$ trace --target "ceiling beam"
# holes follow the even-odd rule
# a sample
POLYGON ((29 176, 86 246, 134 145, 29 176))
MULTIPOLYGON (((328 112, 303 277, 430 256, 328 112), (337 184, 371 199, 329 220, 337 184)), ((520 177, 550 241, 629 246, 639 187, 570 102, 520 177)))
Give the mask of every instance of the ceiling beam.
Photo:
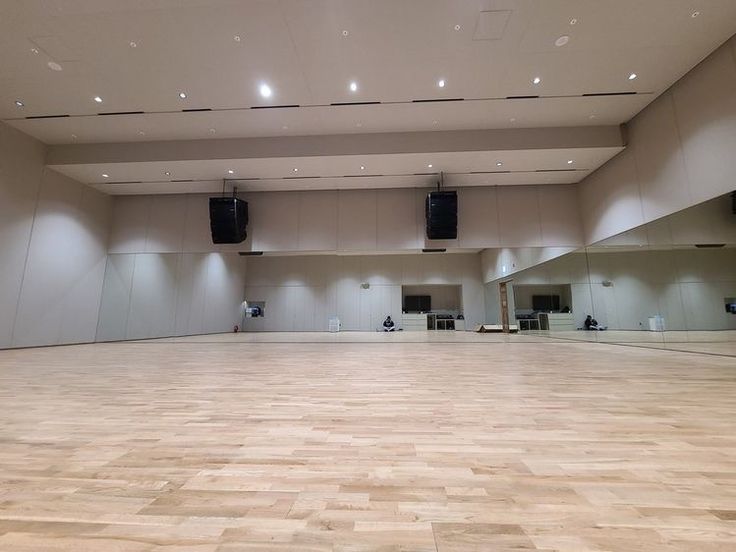
POLYGON ((611 147, 625 147, 624 134, 620 126, 583 126, 575 127, 412 132, 400 133, 372 133, 358 134, 193 140, 95 144, 49 145, 46 162, 50 166, 171 161, 186 161, 228 159, 262 159, 267 158, 418 153, 493 151, 611 147))

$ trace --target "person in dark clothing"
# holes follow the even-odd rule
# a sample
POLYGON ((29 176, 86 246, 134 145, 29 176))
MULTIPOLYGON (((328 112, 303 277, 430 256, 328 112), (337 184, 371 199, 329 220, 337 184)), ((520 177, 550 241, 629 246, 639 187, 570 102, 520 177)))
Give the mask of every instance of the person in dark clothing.
POLYGON ((591 315, 587 315, 587 316, 584 322, 584 326, 585 330, 602 330, 603 328, 599 326, 598 322, 595 318, 594 320, 591 315))
POLYGON ((383 325, 384 331, 389 332, 395 331, 395 325, 393 321, 390 316, 387 316, 383 323, 383 325))

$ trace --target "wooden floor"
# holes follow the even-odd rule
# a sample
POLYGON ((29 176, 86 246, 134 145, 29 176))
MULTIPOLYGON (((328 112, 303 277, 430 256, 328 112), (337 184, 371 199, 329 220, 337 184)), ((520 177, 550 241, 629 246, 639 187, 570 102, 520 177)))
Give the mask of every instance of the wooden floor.
POLYGON ((384 342, 264 343, 229 340, 189 340, 0 351, 0 550, 17 552, 238 551, 545 551, 708 552, 736 550, 736 363, 733 358, 608 345, 480 336, 463 342, 411 343, 384 342))

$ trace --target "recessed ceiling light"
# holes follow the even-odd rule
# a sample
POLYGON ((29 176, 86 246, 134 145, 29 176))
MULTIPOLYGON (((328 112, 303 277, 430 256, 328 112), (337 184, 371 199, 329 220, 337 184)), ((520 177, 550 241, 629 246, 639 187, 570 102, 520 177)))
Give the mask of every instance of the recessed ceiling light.
POLYGON ((445 87, 445 83, 446 84, 444 79, 440 79, 437 84, 438 84, 438 87, 443 88, 445 87))
POLYGON ((360 168, 361 170, 365 170, 365 166, 361 165, 360 168))
POLYGON ((347 30, 343 30, 342 32, 342 36, 347 37, 349 35, 349 31, 347 30))
POLYGON ((186 99, 187 96, 185 92, 181 92, 177 95, 182 99, 186 99))
POLYGON ((461 30, 461 26, 460 24, 456 24, 454 27, 455 31, 459 31, 461 30))
POLYGON ((565 45, 569 42, 570 38, 568 35, 563 35, 556 39, 555 44, 557 47, 561 47, 565 45))
POLYGON ((496 165, 498 167, 500 167, 504 164, 501 162, 497 162, 496 165))
POLYGON ((39 54, 39 49, 34 47, 30 49, 33 54, 39 54))
POLYGON ((137 43, 135 41, 131 41, 130 40, 129 45, 131 48, 135 48, 137 47, 137 43))
POLYGON ((288 128, 288 125, 283 125, 282 128, 282 130, 288 130, 289 126, 288 128))
POLYGON ((165 171, 165 173, 163 173, 167 176, 170 176, 171 173, 169 171, 165 171))
POLYGON ((230 174, 234 174, 234 170, 231 169, 227 171, 229 175, 230 174))
POLYGON ((635 80, 637 78, 637 74, 635 73, 631 73, 628 78, 628 80, 635 80))
POLYGON ((109 178, 109 175, 106 173, 102 173, 102 177, 105 178, 109 178))
POLYGON ((698 11, 694 11, 691 15, 692 18, 697 18, 700 14, 700 12, 698 11))
POLYGON ((239 42, 241 41, 241 37, 238 35, 236 35, 233 37, 234 41, 239 42))
POLYGON ((216 133, 216 129, 214 128, 210 128, 209 131, 209 133, 214 134, 216 133))
POLYGON ((77 138, 77 135, 75 134, 71 134, 71 138, 74 140, 78 139, 77 138))
POLYGON ((23 107, 24 105, 24 103, 20 100, 16 100, 15 103, 16 106, 19 107, 23 107))
POLYGON ((358 88, 357 82, 353 81, 349 83, 349 88, 352 92, 356 92, 358 88))
POLYGON ((533 84, 537 85, 537 84, 541 83, 541 79, 540 77, 536 77, 532 80, 533 84))
POLYGON ((432 164, 428 164, 427 166, 428 168, 432 168, 434 166, 432 164))
POLYGON ((294 172, 298 172, 298 168, 294 168, 293 170, 294 172))
POLYGON ((102 99, 100 96, 96 96, 93 98, 96 103, 102 103, 103 100, 102 99))
POLYGON ((578 23, 578 19, 576 18, 572 18, 570 21, 570 25, 576 25, 578 23))
POLYGON ((569 160, 568 159, 567 164, 573 164, 574 162, 574 160, 569 160))
POLYGON ((271 97, 272 93, 272 90, 268 84, 264 83, 260 85, 259 90, 262 97, 266 98, 271 97))
POLYGON ((54 61, 50 61, 46 64, 51 70, 56 71, 62 71, 62 66, 58 63, 54 61))
POLYGON ((138 135, 143 136, 145 136, 146 133, 144 131, 140 130, 138 131, 138 135))

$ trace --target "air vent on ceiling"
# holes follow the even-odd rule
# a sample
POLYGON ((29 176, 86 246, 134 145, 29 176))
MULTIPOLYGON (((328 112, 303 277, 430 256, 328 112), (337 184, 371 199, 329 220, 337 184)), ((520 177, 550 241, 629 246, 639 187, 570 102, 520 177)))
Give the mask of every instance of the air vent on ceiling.
POLYGON ((359 101, 357 102, 334 102, 329 105, 334 106, 350 106, 371 105, 376 105, 382 103, 379 101, 359 101))
POLYGON ((182 109, 182 112, 205 112, 212 111, 212 109, 210 108, 190 108, 188 109, 182 109))
POLYGON ((61 118, 70 117, 70 115, 68 114, 64 114, 60 115, 48 115, 28 116, 24 118, 26 119, 42 119, 61 118))
POLYGON ((422 251, 424 253, 444 253, 446 252, 446 248, 423 248, 422 251))
POLYGON ((144 114, 144 111, 123 111, 119 112, 101 112, 96 115, 100 116, 121 115, 127 115, 144 114))
POLYGON ((725 244, 721 243, 719 244, 695 244, 696 249, 697 248, 721 248, 725 247, 725 244))
POLYGON ((242 251, 237 253, 241 256, 261 256, 265 253, 262 251, 242 251))
POLYGON ((273 105, 255 106, 251 106, 250 109, 258 110, 261 109, 276 109, 293 108, 297 108, 301 106, 297 104, 285 104, 283 105, 273 105))
POLYGON ((412 100, 412 103, 422 103, 443 102, 451 102, 464 101, 464 98, 436 98, 434 99, 416 99, 412 100))
POLYGON ((537 99, 541 97, 538 95, 519 95, 517 96, 508 96, 505 98, 509 100, 528 99, 537 99))
POLYGON ((636 95, 637 91, 627 91, 625 92, 613 92, 591 93, 585 93, 581 96, 585 97, 589 97, 612 96, 636 95))

